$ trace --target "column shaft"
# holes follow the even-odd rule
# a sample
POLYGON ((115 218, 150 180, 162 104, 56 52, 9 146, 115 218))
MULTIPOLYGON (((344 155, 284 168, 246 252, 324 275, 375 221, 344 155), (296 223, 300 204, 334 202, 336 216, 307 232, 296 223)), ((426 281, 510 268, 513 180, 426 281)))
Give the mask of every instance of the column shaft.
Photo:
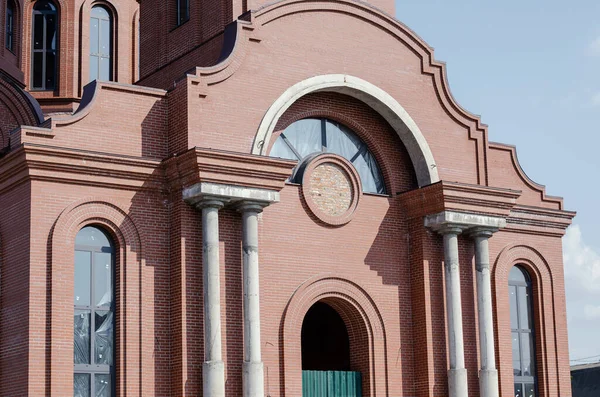
POLYGON ((495 364, 494 335, 491 284, 491 277, 489 259, 489 253, 488 240, 492 232, 477 232, 473 234, 475 242, 475 251, 477 294, 479 329, 480 355, 481 367, 479 375, 480 389, 480 395, 483 397, 498 397, 499 393, 498 386, 498 376, 495 364))
POLYGON ((461 295, 459 267, 458 244, 458 235, 461 229, 451 229, 453 228, 439 232, 444 236, 444 246, 447 314, 449 355, 450 361, 450 368, 448 372, 449 392, 449 397, 468 397, 467 376, 464 358, 464 348, 461 295))
POLYGON ((242 240, 243 257, 244 337, 243 390, 244 397, 264 397, 264 373, 261 352, 260 324, 259 277, 258 236, 258 214, 263 211, 261 205, 246 204, 241 206, 239 210, 242 214, 243 242, 242 240))
POLYGON ((205 359, 203 365, 203 391, 205 396, 225 397, 224 365, 222 359, 221 332, 220 285, 219 234, 219 222, 218 211, 224 205, 220 202, 206 202, 202 208, 203 252, 203 286, 204 308, 204 351, 205 359))

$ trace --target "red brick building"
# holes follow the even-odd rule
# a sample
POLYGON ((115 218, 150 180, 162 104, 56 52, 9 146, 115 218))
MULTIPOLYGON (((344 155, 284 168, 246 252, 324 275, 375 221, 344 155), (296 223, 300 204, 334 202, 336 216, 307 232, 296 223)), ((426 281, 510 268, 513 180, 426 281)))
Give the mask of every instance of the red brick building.
POLYGON ((0 396, 313 396, 328 388, 343 396, 571 396, 561 238, 575 213, 564 210, 561 198, 550 197, 520 169, 514 147, 488 141, 487 127, 456 103, 448 88, 444 65, 435 60, 432 48, 394 17, 393 0, 243 0, 0 0, 0 396))

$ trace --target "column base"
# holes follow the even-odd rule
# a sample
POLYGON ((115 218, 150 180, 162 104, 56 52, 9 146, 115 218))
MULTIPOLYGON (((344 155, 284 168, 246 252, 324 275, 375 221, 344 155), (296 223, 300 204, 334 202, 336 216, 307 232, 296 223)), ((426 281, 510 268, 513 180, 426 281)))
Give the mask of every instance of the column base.
POLYGON ((243 397, 264 397, 264 375, 263 362, 249 362, 243 361, 243 397))
POLYGON ((206 362, 203 363, 203 396, 220 397, 225 397, 225 386, 224 365, 223 361, 212 361, 206 362))
POLYGON ((499 397, 498 375, 498 371, 495 369, 491 370, 480 370, 479 373, 480 397, 499 397))
POLYGON ((460 369, 452 369, 448 370, 449 397, 469 397, 468 394, 467 371, 464 367, 460 369))

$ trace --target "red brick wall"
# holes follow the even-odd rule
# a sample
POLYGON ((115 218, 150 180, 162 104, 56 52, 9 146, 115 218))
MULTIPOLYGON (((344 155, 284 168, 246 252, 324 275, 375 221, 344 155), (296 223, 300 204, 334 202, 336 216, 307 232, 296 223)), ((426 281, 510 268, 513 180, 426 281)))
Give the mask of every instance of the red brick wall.
MULTIPOLYGON (((232 10, 232 2, 225 0, 206 1, 202 0, 190 0, 190 19, 177 27, 175 2, 159 0, 143 0, 140 11, 140 18, 141 32, 140 36, 141 60, 141 71, 140 75, 142 79, 161 68, 167 66, 172 62, 176 62, 182 55, 192 52, 197 53, 186 60, 202 58, 205 56, 194 49, 212 40, 222 32, 227 24, 233 21, 232 10)), ((182 70, 176 75, 169 76, 170 82, 178 78, 186 70, 182 70)), ((194 64, 188 67, 201 66, 203 64, 194 64)), ((210 48, 208 52, 213 55, 214 50, 210 48)), ((220 48, 215 53, 220 53, 220 48)))
MULTIPOLYGON (((156 396, 196 396, 201 393, 203 355, 202 238, 200 213, 181 201, 181 186, 173 179, 156 188, 164 170, 155 168, 150 182, 131 187, 140 176, 117 160, 109 179, 75 155, 63 164, 89 174, 80 182, 66 173, 34 173, 35 181, 10 186, 9 172, 0 174, 0 321, 0 395, 68 395, 72 389, 72 344, 73 240, 77 231, 89 222, 104 226, 113 236, 117 249, 117 379, 119 395, 156 396)), ((285 333, 287 321, 297 321, 296 331, 312 302, 324 297, 337 306, 349 327, 370 331, 368 353, 358 332, 353 367, 363 370, 369 364, 375 373, 367 377, 368 389, 394 396, 447 396, 447 359, 442 237, 424 229, 422 217, 409 218, 397 194, 417 188, 412 163, 396 132, 365 103, 343 94, 319 92, 300 98, 280 119, 270 143, 291 123, 303 117, 328 117, 349 126, 367 143, 379 162, 389 195, 363 195, 352 220, 345 226, 326 225, 310 212, 298 185, 287 184, 281 193, 281 202, 265 209, 259 220, 262 346, 267 394, 299 396, 299 334, 285 333), (299 290, 304 294, 292 313, 285 310, 299 290), (323 281, 314 290, 304 287, 314 279, 323 281)), ((468 123, 447 107, 437 77, 424 65, 417 45, 395 36, 375 22, 352 16, 351 7, 331 2, 326 6, 345 7, 346 12, 294 12, 257 28, 251 41, 244 32, 226 72, 180 80, 171 92, 102 84, 93 103, 69 120, 54 120, 54 129, 42 134, 22 132, 20 139, 36 144, 118 155, 123 159, 146 157, 145 167, 152 167, 171 155, 195 146, 249 153, 260 122, 273 102, 293 84, 315 75, 341 73, 357 76, 385 90, 402 105, 418 125, 431 148, 441 179, 474 184, 489 177, 489 185, 525 190, 518 203, 556 208, 558 202, 544 201, 543 192, 516 172, 509 150, 488 149, 489 172, 484 176, 478 151, 486 145, 484 138, 474 139, 468 123)), ((502 393, 510 393, 513 386, 506 273, 514 263, 526 263, 534 280, 540 394, 545 397, 569 396, 569 385, 562 257, 559 238, 512 231, 502 231, 491 239, 497 334, 497 355, 502 393)), ((229 19, 215 19, 212 41, 195 18, 167 35, 169 25, 161 22, 170 15, 164 3, 143 2, 141 13, 144 84, 167 88, 188 68, 213 61, 222 41, 220 30, 229 19)), ((220 211, 222 328, 228 395, 241 395, 242 335, 241 236, 240 213, 226 209, 220 211)), ((459 237, 466 358, 470 395, 478 395, 478 350, 472 239, 459 237)), ((213 2, 204 19, 228 9, 224 3, 213 2)), ((62 84, 76 92, 77 80, 74 75, 62 84)), ((0 125, 3 132, 16 124, 11 119, 0 125)), ((201 9, 193 3, 192 18, 198 17, 201 9)), ((67 2, 64 15, 75 15, 67 2)))
MULTIPOLYGON (((38 338, 32 339, 33 334, 44 328, 36 329, 30 325, 31 312, 37 309, 45 311, 45 304, 32 306, 32 297, 30 293, 30 283, 35 281, 45 287, 45 273, 30 272, 31 183, 24 183, 8 192, 0 193, 0 359, 0 395, 7 396, 27 395, 31 383, 35 383, 40 387, 44 387, 44 376, 28 379, 28 373, 35 372, 35 366, 30 365, 29 355, 35 344, 42 341, 38 338)), ((46 238, 40 241, 42 251, 46 246, 46 238)), ((43 371, 45 362, 43 358, 38 367, 43 371)))

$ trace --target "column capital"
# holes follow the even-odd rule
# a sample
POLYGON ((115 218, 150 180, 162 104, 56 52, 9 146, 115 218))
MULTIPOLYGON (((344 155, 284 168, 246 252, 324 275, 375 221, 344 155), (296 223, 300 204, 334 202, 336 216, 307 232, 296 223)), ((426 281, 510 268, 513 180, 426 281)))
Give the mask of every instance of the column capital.
POLYGON ((228 200, 221 197, 218 197, 206 195, 201 197, 194 201, 193 205, 198 209, 209 208, 215 208, 218 210, 224 207, 228 200))
POLYGON ((492 236, 493 234, 499 230, 499 228, 487 227, 474 227, 468 230, 468 234, 469 236, 474 238, 479 237, 488 238, 492 236))
POLYGON ((432 227, 432 230, 436 231, 438 234, 443 235, 453 235, 451 234, 457 235, 461 234, 465 228, 464 227, 463 225, 448 224, 444 224, 436 227, 432 227))
POLYGON ((271 204, 267 202, 262 202, 250 200, 243 200, 235 203, 234 207, 238 212, 243 213, 248 212, 261 213, 265 207, 271 204))

